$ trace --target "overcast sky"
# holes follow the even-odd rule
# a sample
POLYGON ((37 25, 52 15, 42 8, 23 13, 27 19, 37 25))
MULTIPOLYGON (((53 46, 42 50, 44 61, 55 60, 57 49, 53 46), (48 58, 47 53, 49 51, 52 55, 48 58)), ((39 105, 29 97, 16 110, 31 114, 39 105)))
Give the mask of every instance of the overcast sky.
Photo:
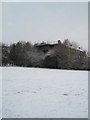
POLYGON ((32 42, 32 43, 44 41, 56 41, 59 39, 62 41, 67 38, 71 40, 69 41, 74 41, 78 43, 85 49, 89 48, 88 47, 88 3, 82 2, 70 2, 56 3, 50 2, 44 3, 36 2, 38 3, 24 2, 17 2, 13 3, 7 2, 9 3, 3 3, 2 9, 3 13, 3 17, 2 22, 3 20, 3 27, 2 25, 3 31, 3 42, 6 43, 11 43, 23 40, 32 42))

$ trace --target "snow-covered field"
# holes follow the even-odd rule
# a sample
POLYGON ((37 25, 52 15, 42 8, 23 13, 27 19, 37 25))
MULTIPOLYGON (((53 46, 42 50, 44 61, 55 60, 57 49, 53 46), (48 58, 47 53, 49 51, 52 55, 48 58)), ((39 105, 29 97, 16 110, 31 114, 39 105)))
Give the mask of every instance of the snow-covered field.
POLYGON ((0 67, 0 120, 1 120, 2 116, 2 69, 0 67))
POLYGON ((88 72, 86 71, 73 71, 67 70, 69 71, 63 70, 47 69, 33 68, 7 67, 3 67, 2 70, 3 76, 2 80, 3 86, 3 91, 2 98, 3 96, 2 111, 2 117, 5 118, 88 118, 88 72))

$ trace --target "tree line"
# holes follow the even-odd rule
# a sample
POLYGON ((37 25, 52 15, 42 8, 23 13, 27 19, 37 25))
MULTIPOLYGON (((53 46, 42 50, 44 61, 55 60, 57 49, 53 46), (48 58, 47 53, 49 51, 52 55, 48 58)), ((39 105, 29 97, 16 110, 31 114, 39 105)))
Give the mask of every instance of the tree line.
POLYGON ((82 50, 81 49, 77 43, 71 42, 67 39, 65 39, 63 43, 62 43, 59 39, 57 44, 53 44, 53 45, 45 43, 45 42, 34 44, 34 45, 29 42, 21 41, 20 41, 16 43, 10 44, 12 45, 7 45, 3 43, 2 46, 2 66, 12 65, 13 66, 31 67, 38 67, 47 68, 64 69, 68 69, 85 70, 89 70, 90 68, 90 64, 87 52, 86 52, 82 50))

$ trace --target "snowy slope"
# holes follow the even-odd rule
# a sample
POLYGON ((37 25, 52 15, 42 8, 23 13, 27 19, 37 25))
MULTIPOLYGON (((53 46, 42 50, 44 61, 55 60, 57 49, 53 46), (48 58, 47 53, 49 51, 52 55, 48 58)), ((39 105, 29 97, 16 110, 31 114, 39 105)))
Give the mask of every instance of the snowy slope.
POLYGON ((88 72, 86 71, 73 71, 46 69, 34 68, 30 68, 10 67, 3 67, 2 72, 3 70, 3 79, 2 77, 3 85, 3 103, 2 105, 3 109, 2 114, 3 118, 87 118, 88 116, 88 72))

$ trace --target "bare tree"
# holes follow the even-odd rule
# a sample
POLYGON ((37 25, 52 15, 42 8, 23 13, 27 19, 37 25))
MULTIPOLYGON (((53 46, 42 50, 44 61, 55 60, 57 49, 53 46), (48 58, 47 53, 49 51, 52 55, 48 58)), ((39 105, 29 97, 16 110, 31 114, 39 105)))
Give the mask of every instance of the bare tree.
POLYGON ((70 40, 69 39, 65 39, 63 42, 64 45, 69 46, 70 46, 70 40))

